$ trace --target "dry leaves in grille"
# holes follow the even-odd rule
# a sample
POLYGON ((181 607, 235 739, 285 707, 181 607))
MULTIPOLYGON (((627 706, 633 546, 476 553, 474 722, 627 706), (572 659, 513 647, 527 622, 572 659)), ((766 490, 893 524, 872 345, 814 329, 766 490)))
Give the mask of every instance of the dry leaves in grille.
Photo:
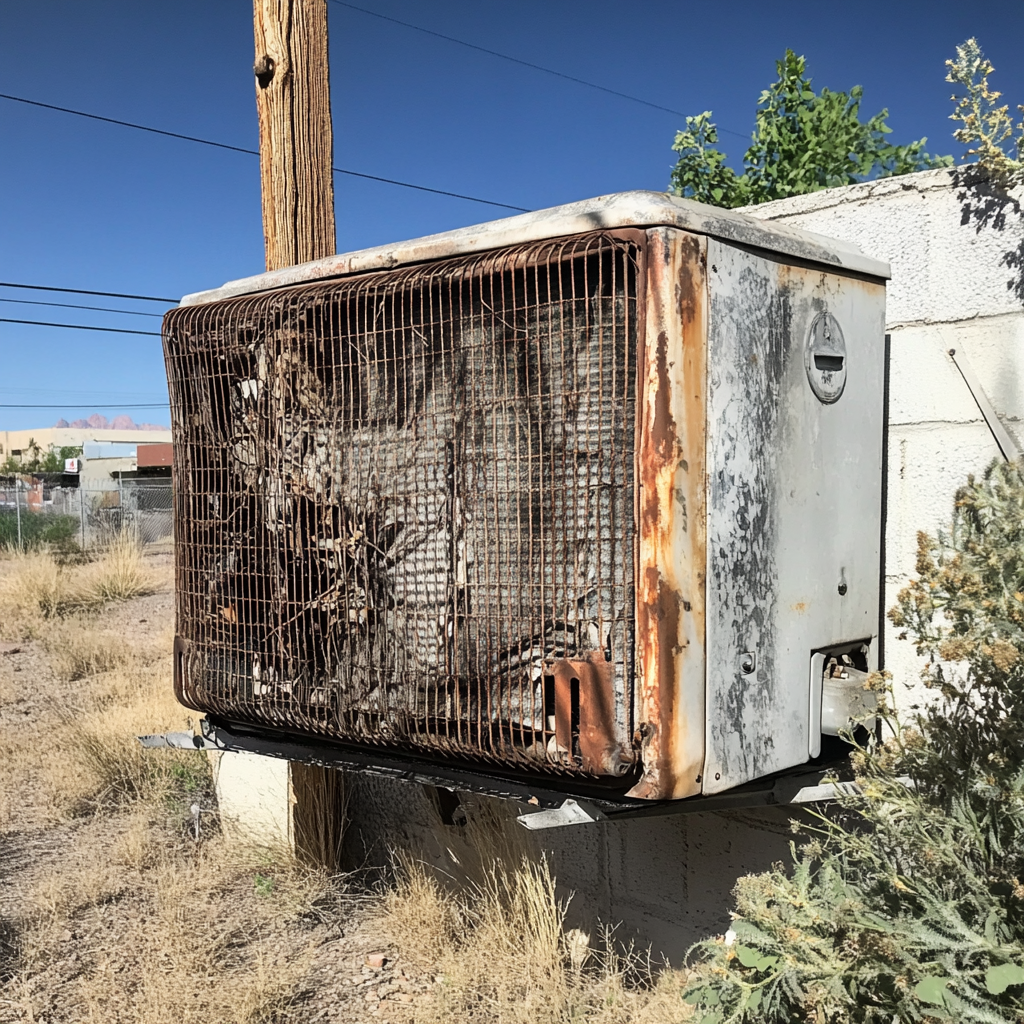
POLYGON ((165 339, 178 449, 177 498, 183 697, 201 711, 349 739, 423 748, 564 770, 619 774, 631 766, 634 457, 638 250, 635 242, 597 234, 177 310, 166 318, 165 339), (606 764, 584 764, 569 727, 557 727, 555 667, 559 661, 601 663, 612 737, 606 764))

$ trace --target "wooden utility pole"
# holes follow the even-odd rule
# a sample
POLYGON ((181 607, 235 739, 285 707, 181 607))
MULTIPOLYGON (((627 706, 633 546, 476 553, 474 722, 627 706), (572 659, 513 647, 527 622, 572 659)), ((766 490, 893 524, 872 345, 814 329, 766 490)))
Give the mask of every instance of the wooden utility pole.
MULTIPOLYGON (((332 165, 333 141, 329 87, 327 0, 254 0, 255 74, 259 131, 263 221, 267 270, 274 270, 334 254, 336 250, 332 165)), ((292 763, 289 770, 290 788, 289 833, 294 852, 302 858, 333 868, 337 867, 343 833, 345 809, 344 778, 340 772, 317 766, 292 763)))
POLYGON ((332 166, 333 138, 330 106, 326 0, 254 0, 255 74, 259 129, 263 219, 267 270, 273 270, 334 254, 336 249, 332 166))

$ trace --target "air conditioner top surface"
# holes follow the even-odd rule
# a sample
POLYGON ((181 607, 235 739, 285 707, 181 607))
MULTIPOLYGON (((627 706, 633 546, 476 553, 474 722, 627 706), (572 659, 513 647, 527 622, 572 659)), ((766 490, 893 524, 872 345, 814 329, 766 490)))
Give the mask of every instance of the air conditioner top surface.
POLYGON ((219 288, 185 295, 180 306, 198 305, 252 293, 358 273, 362 273, 603 229, 670 226, 806 261, 884 279, 891 277, 888 263, 871 258, 851 244, 777 223, 770 223, 739 212, 715 207, 657 192, 637 190, 598 197, 414 239, 333 256, 229 282, 219 288))

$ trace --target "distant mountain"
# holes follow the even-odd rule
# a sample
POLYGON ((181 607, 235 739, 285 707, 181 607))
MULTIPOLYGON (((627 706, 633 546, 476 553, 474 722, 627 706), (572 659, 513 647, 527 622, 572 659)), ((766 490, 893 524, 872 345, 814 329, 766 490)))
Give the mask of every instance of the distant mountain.
POLYGON ((130 416, 123 414, 114 417, 110 420, 101 414, 94 414, 86 418, 79 418, 69 423, 63 417, 55 423, 54 428, 71 428, 82 429, 89 428, 99 430, 107 429, 121 431, 163 431, 169 429, 165 426, 150 423, 136 424, 130 416))

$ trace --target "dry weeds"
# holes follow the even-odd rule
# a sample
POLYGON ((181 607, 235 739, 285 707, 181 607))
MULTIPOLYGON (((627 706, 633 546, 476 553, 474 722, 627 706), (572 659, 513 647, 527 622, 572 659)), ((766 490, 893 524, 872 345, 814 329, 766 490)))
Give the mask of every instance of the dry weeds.
POLYGON ((124 638, 98 631, 94 624, 79 621, 66 624, 48 634, 45 643, 50 653, 50 663, 56 677, 63 682, 72 682, 112 670, 125 668, 131 659, 124 638))
POLYGON ((616 948, 613 934, 591 936, 577 929, 565 930, 567 904, 557 899, 554 880, 545 861, 522 860, 513 868, 494 860, 482 883, 455 893, 420 863, 407 858, 399 861, 396 884, 384 897, 384 928, 407 959, 430 968, 441 979, 431 1000, 414 1007, 416 1024, 467 1024, 487 1021, 496 1024, 562 1024, 568 1020, 598 1024, 673 1024, 690 1016, 681 1000, 682 972, 658 969, 645 954, 616 948))
POLYGON ((0 589, 0 631, 10 639, 37 638, 45 633, 45 621, 99 608, 109 601, 123 601, 151 593, 156 589, 157 582, 144 566, 141 544, 133 534, 125 532, 117 535, 96 560, 82 564, 61 564, 47 551, 7 552, 2 564, 2 585, 0 589))
POLYGON ((19 958, 7 985, 26 1021, 52 1015, 60 1019, 140 1024, 207 1024, 210 1020, 247 1024, 277 1020, 304 995, 303 983, 314 949, 308 934, 286 934, 298 908, 314 903, 322 887, 317 878, 286 862, 269 862, 265 856, 240 857, 217 838, 190 849, 171 833, 148 824, 143 857, 134 843, 128 843, 135 868, 116 857, 109 864, 80 862, 63 876, 48 875, 32 895, 32 907, 22 920, 19 958), (281 886, 263 887, 257 896, 253 879, 281 879, 281 886), (64 983, 54 992, 54 975, 64 983), (69 951, 75 962, 68 972, 69 951))
MULTIPOLYGON (((686 1017, 677 972, 658 973, 642 956, 616 950, 608 937, 569 930, 546 863, 531 860, 522 832, 485 808, 466 826, 474 853, 462 867, 469 885, 453 893, 414 860, 402 861, 395 885, 377 898, 372 917, 344 879, 270 851, 230 845, 219 832, 209 764, 201 752, 142 749, 136 735, 190 728, 189 714, 171 695, 170 567, 155 577, 138 546, 127 542, 88 565, 60 567, 45 554, 18 555, 0 561, 0 624, 24 648, 17 657, 0 657, 0 1022, 150 1024, 391 1021, 424 1024, 672 1023, 686 1017), (392 939, 399 959, 381 970, 367 968, 363 957, 392 939), (194 837, 193 804, 201 806, 199 840, 194 837)), ((338 830, 309 828, 301 838, 303 847, 322 856, 337 851, 338 830)), ((343 820, 344 791, 319 785, 313 773, 306 800, 327 799, 337 820, 343 820)))
POLYGON ((5 628, 25 643, 20 659, 0 658, 0 926, 0 1021, 97 1021, 138 1024, 223 1021, 244 1024, 282 1020, 309 994, 304 986, 320 935, 333 927, 350 901, 343 881, 263 850, 229 847, 218 832, 209 763, 201 751, 143 750, 135 738, 142 733, 189 728, 189 713, 175 702, 170 682, 169 578, 155 579, 136 544, 122 543, 90 565, 62 568, 44 553, 11 556, 0 563, 0 602, 5 628), (152 623, 150 607, 122 603, 163 587, 157 600, 164 624, 152 623), (193 836, 193 803, 202 808, 200 841, 193 836), (125 622, 146 623, 125 634, 125 622))

